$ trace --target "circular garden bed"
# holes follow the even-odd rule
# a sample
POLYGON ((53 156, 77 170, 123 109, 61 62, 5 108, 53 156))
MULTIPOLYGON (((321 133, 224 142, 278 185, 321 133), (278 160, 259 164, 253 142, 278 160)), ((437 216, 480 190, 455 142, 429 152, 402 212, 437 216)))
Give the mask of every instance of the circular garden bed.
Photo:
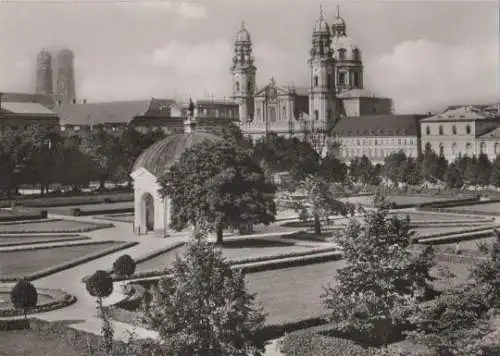
MULTIPOLYGON (((68 306, 76 302, 76 297, 60 290, 48 289, 37 289, 38 295, 38 303, 36 307, 27 309, 27 314, 32 314, 50 311, 68 306)), ((0 317, 12 317, 24 315, 24 310, 20 309, 15 309, 11 302, 10 293, 12 287, 4 287, 0 286, 0 317)))

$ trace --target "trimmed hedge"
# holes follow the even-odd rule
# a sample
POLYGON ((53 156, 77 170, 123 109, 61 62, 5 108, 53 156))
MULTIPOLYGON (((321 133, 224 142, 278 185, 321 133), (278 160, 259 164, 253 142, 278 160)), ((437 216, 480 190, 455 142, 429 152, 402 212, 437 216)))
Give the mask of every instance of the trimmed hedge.
MULTIPOLYGON (((52 231, 42 231, 35 229, 30 230, 29 228, 24 230, 1 230, 0 234, 16 234, 39 233, 76 233, 74 234, 89 232, 102 229, 115 227, 115 225, 111 223, 93 222, 85 222, 75 221, 76 223, 81 224, 87 225, 88 226, 78 228, 66 229, 56 229, 52 231)), ((39 222, 48 223, 53 222, 64 221, 68 221, 70 220, 54 219, 46 219, 48 220, 34 221, 29 221, 34 223, 39 222)), ((27 222, 9 222, 0 225, 2 226, 17 225, 24 224, 27 222)))
MULTIPOLYGON (((48 302, 31 308, 27 308, 27 314, 30 314, 46 312, 62 308, 70 305, 76 302, 76 297, 60 290, 42 289, 37 289, 38 294, 42 294, 49 295, 54 299, 48 302)), ((16 309, 13 307, 8 309, 0 309, 0 317, 9 317, 24 316, 24 309, 16 309)))
POLYGON ((126 202, 133 201, 134 197, 133 193, 117 193, 115 194, 86 195, 63 197, 46 197, 18 199, 2 202, 8 206, 13 202, 14 202, 22 206, 33 207, 57 207, 77 205, 98 204, 116 202, 126 202))
MULTIPOLYGON (((433 233, 424 235, 416 236, 416 240, 418 241, 423 240, 430 238, 446 237, 446 236, 462 234, 473 233, 486 230, 492 230, 496 228, 500 228, 500 226, 491 225, 493 226, 479 227, 475 227, 470 229, 458 231, 453 231, 433 233)), ((455 225, 453 226, 460 227, 462 226, 461 225, 455 225)))
MULTIPOLYGON (((42 244, 46 244, 66 242, 72 242, 90 240, 90 238, 85 236, 73 235, 75 236, 66 236, 66 238, 59 239, 55 239, 45 238, 41 237, 39 241, 25 241, 9 242, 5 243, 1 242, 3 237, 2 235, 0 238, 0 248, 20 246, 20 247, 24 247, 27 245, 42 244)), ((20 238, 25 237, 24 235, 20 238)), ((60 236, 65 236, 64 234, 60 236)))
POLYGON ((95 210, 85 210, 78 208, 76 208, 72 209, 72 215, 75 216, 89 216, 93 215, 110 214, 118 214, 131 213, 135 212, 133 207, 129 208, 125 208, 107 209, 104 206, 103 209, 95 210))
MULTIPOLYGON (((107 249, 88 255, 82 257, 75 260, 71 261, 39 271, 24 277, 30 281, 50 275, 73 267, 87 262, 104 256, 109 254, 129 248, 134 246, 138 244, 138 242, 121 242, 117 246, 113 246, 107 249)), ((0 281, 7 282, 14 282, 20 279, 20 277, 2 276, 0 279, 0 281)), ((46 249, 53 248, 50 246, 41 246, 34 248, 29 248, 15 249, 18 250, 29 250, 46 249)), ((99 241, 92 244, 102 244, 109 243, 114 241, 99 241)), ((76 244, 71 246, 84 245, 88 245, 83 243, 81 244, 76 244)))
POLYGON ((419 238, 418 241, 421 244, 426 244, 430 245, 439 244, 459 242, 481 238, 489 237, 493 236, 493 231, 490 229, 483 229, 476 232, 465 232, 464 234, 460 234, 456 233, 438 237, 419 238))
POLYGON ((29 209, 14 209, 12 210, 5 210, 1 211, 0 216, 0 222, 10 222, 27 221, 43 219, 47 219, 47 211, 43 210, 42 211, 29 209))

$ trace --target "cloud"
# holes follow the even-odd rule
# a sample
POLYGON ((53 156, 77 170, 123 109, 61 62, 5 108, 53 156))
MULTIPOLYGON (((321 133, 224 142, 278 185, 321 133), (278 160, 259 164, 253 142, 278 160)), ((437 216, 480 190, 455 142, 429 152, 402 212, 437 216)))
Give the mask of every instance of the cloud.
POLYGON ((490 43, 472 43, 468 46, 455 46, 421 39, 413 41, 405 41, 394 47, 392 52, 382 56, 366 66, 365 76, 367 86, 378 94, 394 98, 395 110, 402 113, 434 111, 452 104, 497 101, 500 95, 499 78, 498 45, 494 42, 490 43))
POLYGON ((184 2, 183 2, 177 5, 177 13, 183 17, 187 19, 200 19, 205 18, 209 15, 208 14, 206 7, 204 5, 192 3, 184 2))
POLYGON ((165 11, 179 16, 184 19, 202 19, 208 17, 208 12, 206 6, 200 3, 184 2, 185 1, 177 2, 172 2, 167 0, 163 1, 153 1, 146 0, 140 1, 118 3, 118 5, 127 10, 134 11, 141 10, 147 13, 153 11, 165 11))

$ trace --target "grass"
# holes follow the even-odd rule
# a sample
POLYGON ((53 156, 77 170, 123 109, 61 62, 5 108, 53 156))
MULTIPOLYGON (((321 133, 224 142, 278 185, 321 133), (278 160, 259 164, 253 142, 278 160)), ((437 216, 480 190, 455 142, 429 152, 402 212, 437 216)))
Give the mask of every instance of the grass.
MULTIPOLYGON (((0 293, 0 309, 7 309, 14 308, 14 307, 10 300, 10 293, 0 293)), ((39 306, 54 301, 53 297, 49 295, 41 293, 38 294, 38 298, 37 305, 39 306)))
POLYGON ((0 233, 14 234, 19 233, 72 233, 85 232, 107 227, 109 225, 95 223, 67 220, 58 220, 54 220, 19 223, 10 223, 0 224, 0 233))
POLYGON ((409 215, 411 222, 439 221, 471 221, 469 222, 486 220, 479 216, 454 215, 452 214, 429 213, 423 212, 400 212, 398 213, 393 213, 390 215, 396 215, 402 218, 406 218, 407 215, 409 215))
MULTIPOLYGON (((240 240, 225 240, 223 247, 223 256, 230 260, 239 260, 244 258, 259 257, 264 257, 293 252, 301 252, 310 251, 312 247, 303 246, 299 246, 292 243, 272 240, 254 239, 244 239, 240 240)), ((175 260, 176 256, 184 252, 184 247, 180 247, 170 251, 156 256, 137 264, 136 271, 138 273, 160 270, 170 267, 175 260)))
POLYGON ((121 222, 132 223, 134 222, 134 214, 132 213, 126 213, 124 214, 114 214, 95 216, 94 219, 105 220, 121 222))
POLYGON ((25 235, 21 236, 11 235, 0 235, 0 247, 17 246, 21 245, 34 244, 44 244, 49 243, 60 242, 79 241, 88 240, 89 238, 85 236, 64 234, 62 235, 25 235))
POLYGON ((18 278, 35 274, 37 272, 67 263, 85 256, 94 254, 103 250, 120 245, 120 242, 111 242, 70 246, 53 247, 35 250, 30 249, 13 251, 0 251, 0 270, 1 274, 0 278, 18 278))
POLYGON ((18 330, 14 331, 0 331, 0 355, 3 356, 60 356, 83 356, 84 353, 73 348, 54 337, 42 337, 38 334, 30 330, 18 330))

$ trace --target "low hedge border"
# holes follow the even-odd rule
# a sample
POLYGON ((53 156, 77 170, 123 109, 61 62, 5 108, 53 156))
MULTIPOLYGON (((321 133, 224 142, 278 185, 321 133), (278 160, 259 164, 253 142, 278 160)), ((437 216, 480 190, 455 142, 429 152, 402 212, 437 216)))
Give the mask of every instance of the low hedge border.
POLYGON ((466 214, 486 216, 500 216, 500 212, 492 212, 478 211, 474 211, 455 209, 452 210, 448 208, 425 208, 429 211, 444 213, 445 213, 466 214))
POLYGON ((2 248, 9 247, 22 246, 38 244, 44 244, 55 243, 64 242, 83 241, 90 240, 90 238, 85 236, 81 236, 69 237, 61 239, 42 239, 38 241, 23 241, 4 243, 1 242, 3 237, 1 235, 0 238, 0 253, 2 248))
MULTIPOLYGON (((150 272, 136 273, 131 276, 127 277, 119 277, 113 274, 112 267, 105 271, 111 275, 114 282, 130 280, 131 279, 143 278, 157 276, 151 273, 158 273, 158 275, 163 275, 167 273, 167 270, 157 271, 150 272)), ((162 249, 156 250, 148 254, 142 256, 135 260, 136 264, 146 261, 157 256, 171 251, 184 245, 185 245, 185 242, 179 242, 162 249)), ((81 279, 82 283, 86 283, 86 282, 90 276, 89 274, 81 279)))
MULTIPOLYGON (((435 260, 443 262, 448 262, 462 264, 474 264, 480 262, 486 261, 487 259, 486 257, 472 256, 462 255, 447 253, 435 253, 435 260)), ((410 252, 413 253, 419 253, 422 251, 418 251, 411 248, 410 252)))
MULTIPOLYGON (((64 219, 52 218, 49 218, 45 219, 38 219, 30 220, 28 223, 46 223, 62 221, 64 219)), ((21 225, 26 223, 25 221, 10 221, 8 222, 2 222, 0 225, 1 226, 21 225)))
POLYGON ((462 234, 452 234, 448 236, 425 238, 418 239, 418 243, 423 244, 431 245, 447 243, 452 243, 489 237, 493 236, 493 232, 490 230, 486 230, 482 231, 475 232, 462 234))
MULTIPOLYGON (((232 268, 239 268, 236 266, 249 263, 263 263, 265 266, 254 267, 255 269, 248 267, 246 267, 243 273, 249 273, 268 270, 264 267, 269 264, 269 270, 285 268, 306 265, 316 263, 320 263, 321 261, 328 262, 332 260, 336 260, 337 254, 333 257, 327 256, 315 256, 315 255, 332 252, 332 254, 339 253, 338 248, 331 247, 327 248, 317 249, 313 251, 305 251, 293 252, 279 255, 252 257, 238 260, 230 261, 229 262, 232 268), (282 261, 295 257, 303 257, 306 259, 299 261, 282 261), (281 262, 275 266, 271 268, 270 262, 281 262)), ((122 277, 112 276, 114 282, 131 280, 154 277, 162 278, 161 277, 169 274, 171 268, 166 268, 161 270, 136 273, 129 277, 122 277)), ((148 259, 155 257, 161 254, 182 246, 185 243, 180 243, 176 246, 172 246, 164 251, 156 251, 148 256, 143 257, 137 260, 137 264, 148 259)), ((82 278, 83 284, 90 276, 86 276, 82 278)))
MULTIPOLYGON (((38 233, 47 234, 62 233, 60 234, 69 233, 85 233, 103 229, 110 228, 114 227, 115 225, 111 223, 101 223, 87 222, 73 221, 76 223, 83 223, 89 225, 86 227, 75 228, 69 229, 70 228, 60 229, 54 229, 54 231, 41 231, 36 229, 32 230, 27 229, 22 231, 16 230, 0 230, 0 234, 29 234, 38 233)), ((63 221, 60 218, 59 221, 63 221)), ((65 221, 70 221, 69 219, 65 221)))
POLYGON ((97 204, 119 202, 126 202, 133 201, 134 197, 133 193, 117 193, 119 194, 93 195, 89 195, 65 197, 50 197, 30 199, 29 198, 20 200, 14 200, 12 201, 22 206, 33 207, 59 207, 77 205, 82 205, 97 204))
POLYGON ((71 209, 71 212, 70 212, 72 216, 90 216, 94 215, 111 214, 116 214, 131 213, 135 212, 133 207, 123 208, 119 208, 107 209, 103 207, 102 209, 91 209, 87 210, 79 208, 75 208, 71 209))
POLYGON ((436 201, 434 202, 422 203, 417 206, 422 207, 438 207, 438 208, 442 207, 463 206, 470 205, 474 205, 480 203, 480 199, 477 195, 476 197, 470 198, 455 199, 449 200, 436 201))
MULTIPOLYGON (((46 289, 37 289, 38 294, 43 294, 51 296, 54 300, 48 302, 37 306, 32 308, 27 308, 27 314, 41 313, 63 308, 75 303, 77 299, 72 295, 60 290, 46 289)), ((20 309, 10 308, 8 309, 0 309, 0 317, 9 317, 24 316, 24 310, 20 309)), ((4 291, 10 292, 10 288, 0 288, 0 291, 6 292, 4 291)))
POLYGON ((132 223, 134 222, 121 217, 125 215, 130 216, 129 214, 122 214, 110 215, 104 214, 99 216, 94 216, 93 218, 97 220, 112 221, 127 223, 134 224, 132 223))
MULTIPOLYGON (((64 263, 57 266, 52 267, 33 273, 24 277, 30 281, 53 274, 73 267, 90 261, 104 256, 112 253, 132 247, 138 244, 138 242, 120 242, 120 244, 95 253, 84 256, 75 260, 64 263)), ((21 277, 3 276, 0 279, 0 281, 5 282, 14 282, 18 281, 21 277)), ((100 244, 112 242, 113 241, 100 241, 95 243, 100 244)), ((50 246, 41 246, 37 249, 44 249, 51 248, 50 246)))
POLYGON ((12 213, 12 215, 2 216, 0 216, 0 222, 4 223, 7 222, 31 221, 35 220, 39 220, 43 219, 43 214, 45 213, 39 212, 35 212, 33 213, 12 213))
MULTIPOLYGON (((422 239, 433 238, 443 237, 451 235, 464 234, 469 233, 473 233, 485 230, 492 230, 498 228, 500 228, 500 226, 494 225, 489 226, 477 227, 465 230, 457 231, 440 232, 423 235, 420 235, 416 236, 416 240, 418 241, 422 239)), ((460 225, 459 225, 455 225, 453 226, 460 227, 460 225)))

